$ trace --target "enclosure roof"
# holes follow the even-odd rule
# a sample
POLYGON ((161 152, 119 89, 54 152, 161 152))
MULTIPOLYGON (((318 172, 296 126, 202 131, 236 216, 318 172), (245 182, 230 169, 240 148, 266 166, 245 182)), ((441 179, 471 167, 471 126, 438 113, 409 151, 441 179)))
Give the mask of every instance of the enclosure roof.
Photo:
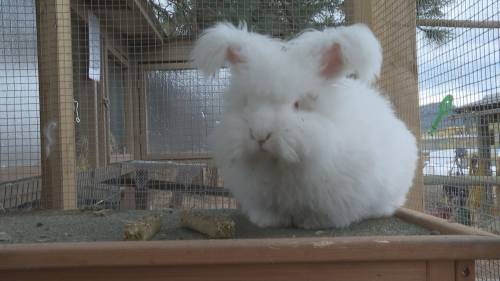
POLYGON ((143 45, 155 44, 164 42, 166 35, 160 23, 154 13, 147 0, 81 0, 79 1, 71 1, 71 6, 74 11, 82 16, 82 10, 89 9, 99 18, 101 25, 108 29, 111 29, 118 32, 127 39, 127 42, 143 45))
POLYGON ((464 106, 458 107, 454 110, 456 113, 479 112, 481 112, 485 114, 494 114, 498 113, 496 109, 500 108, 500 97, 496 94, 485 95, 481 100, 466 105, 464 106), (495 110, 490 113, 491 110, 495 110))

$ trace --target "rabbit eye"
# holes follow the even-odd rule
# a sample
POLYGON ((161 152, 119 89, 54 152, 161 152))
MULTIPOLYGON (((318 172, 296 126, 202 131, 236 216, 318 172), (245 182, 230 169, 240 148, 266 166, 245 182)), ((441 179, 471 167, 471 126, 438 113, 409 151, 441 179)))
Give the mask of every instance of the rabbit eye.
POLYGON ((317 101, 318 97, 318 96, 309 93, 304 96, 299 98, 294 104, 294 108, 297 110, 306 111, 311 111, 314 109, 316 101, 317 101))

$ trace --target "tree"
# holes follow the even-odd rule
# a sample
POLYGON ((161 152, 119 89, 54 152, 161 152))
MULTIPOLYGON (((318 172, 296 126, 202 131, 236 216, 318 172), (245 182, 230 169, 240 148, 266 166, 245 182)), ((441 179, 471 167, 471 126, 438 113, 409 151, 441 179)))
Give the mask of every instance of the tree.
MULTIPOLYGON (((287 37, 306 28, 315 28, 345 24, 345 13, 344 0, 202 0, 148 0, 161 23, 169 36, 189 37, 218 21, 225 20, 236 24, 241 21, 245 21, 252 30, 259 32, 269 33, 274 36, 287 37)), ((417 0, 417 18, 436 19, 444 16, 442 9, 454 0, 417 0)), ((418 26, 419 30, 423 31, 429 40, 439 43, 445 42, 450 35, 450 31, 436 28, 427 28, 418 26)))
POLYGON ((253 31, 269 33, 275 36, 286 37, 306 28, 341 25, 345 19, 342 7, 343 0, 225 0, 207 0, 203 1, 187 0, 150 0, 151 5, 161 23, 163 24, 168 35, 185 36, 190 36, 218 21, 224 20, 234 23, 245 21, 253 31))
MULTIPOLYGON (((444 17, 443 8, 452 3, 455 0, 417 0, 417 19, 439 19, 444 17)), ((452 35, 451 30, 440 28, 430 28, 419 26, 417 28, 422 31, 425 35, 427 39, 438 44, 444 43, 450 39, 452 35)))

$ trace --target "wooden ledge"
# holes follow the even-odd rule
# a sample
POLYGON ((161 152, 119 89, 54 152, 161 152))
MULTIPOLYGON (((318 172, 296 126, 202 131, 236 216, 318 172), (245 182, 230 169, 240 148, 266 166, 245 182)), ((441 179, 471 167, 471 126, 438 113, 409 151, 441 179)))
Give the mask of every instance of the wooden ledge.
POLYGON ((421 226, 425 228, 438 231, 442 234, 449 235, 447 234, 462 235, 474 235, 495 237, 500 239, 500 236, 492 233, 475 228, 456 223, 450 222, 440 218, 420 212, 405 208, 401 208, 396 212, 395 216, 407 222, 421 226))
POLYGON ((6 245, 0 246, 0 270, 22 270, 60 268, 150 266, 210 265, 264 264, 319 263, 365 261, 453 260, 478 259, 500 259, 500 239, 494 237, 476 236, 415 236, 315 238, 274 239, 200 240, 132 242, 61 243, 6 245))

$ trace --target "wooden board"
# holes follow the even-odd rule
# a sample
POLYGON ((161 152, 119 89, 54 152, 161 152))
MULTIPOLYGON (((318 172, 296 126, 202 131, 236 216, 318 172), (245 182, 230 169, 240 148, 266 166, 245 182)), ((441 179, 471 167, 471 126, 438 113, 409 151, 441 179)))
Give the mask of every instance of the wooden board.
MULTIPOLYGON (((432 235, 428 236, 398 236, 268 239, 209 240, 126 242, 106 242, 0 245, 0 276, 5 280, 62 280, 67 279, 78 280, 247 280, 251 276, 251 280, 309 280, 400 280, 445 281, 458 280, 463 281, 474 280, 475 269, 474 260, 481 259, 500 259, 500 238, 496 236, 466 235, 432 235)), ((433 221, 426 223, 430 216, 423 215, 418 217, 420 224, 432 227, 436 225, 433 221)), ((406 218, 410 218, 414 211, 408 210, 406 218)), ((440 220, 439 224, 448 224, 440 220)), ((455 227, 449 227, 451 233, 455 227)))
POLYGON ((425 228, 435 230, 442 234, 469 235, 476 235, 496 237, 500 239, 500 236, 492 233, 475 228, 452 222, 449 222, 443 219, 409 209, 405 208, 400 208, 395 215, 401 219, 413 224, 419 225, 425 228))
POLYGON ((412 262, 371 262, 324 264, 275 264, 257 265, 253 264, 228 266, 222 265, 196 265, 188 268, 181 266, 168 267, 156 266, 144 268, 132 267, 121 268, 105 267, 92 268, 91 270, 78 268, 74 269, 52 269, 40 271, 36 270, 19 272, 11 271, 4 276, 12 276, 13 280, 8 278, 3 281, 61 280, 84 281, 90 280, 94 281, 129 280, 154 281, 165 280, 191 280, 235 281, 262 280, 290 281, 295 280, 336 281, 365 281, 369 280, 386 281, 426 281, 426 271, 425 262, 420 261, 412 262))
POLYGON ((71 17, 69 0, 48 0, 46 1, 36 1, 39 85, 40 93, 40 125, 42 154, 42 202, 46 208, 69 209, 76 208, 76 167, 74 111, 73 96, 73 76, 71 38, 71 17))
MULTIPOLYGON (((380 41, 383 51, 383 63, 381 76, 378 83, 384 94, 388 96, 394 107, 397 114, 405 123, 420 142, 420 118, 418 98, 418 80, 416 54, 416 2, 411 0, 386 0, 382 1, 366 0, 346 0, 345 4, 346 10, 346 18, 349 24, 360 23, 367 24, 372 30, 380 41)), ((419 211, 423 211, 423 162, 419 160, 413 185, 409 193, 406 206, 419 211)))
POLYGON ((500 239, 491 237, 473 236, 420 236, 394 237, 323 238, 223 240, 123 242, 67 243, 21 245, 0 245, 0 274, 4 280, 84 280, 251 280, 280 280, 378 280, 421 281, 473 280, 474 272, 474 259, 500 259, 500 239))
POLYGON ((452 260, 435 260, 427 262, 428 281, 455 281, 455 262, 452 260))
POLYGON ((228 265, 243 264, 296 263, 320 263, 378 261, 451 260, 490 259, 500 259, 500 239, 494 237, 453 235, 449 236, 397 236, 313 238, 275 239, 198 240, 181 241, 113 242, 69 243, 0 245, 0 270, 24 270, 38 268, 108 267, 123 266, 179 266, 224 264, 228 265))

